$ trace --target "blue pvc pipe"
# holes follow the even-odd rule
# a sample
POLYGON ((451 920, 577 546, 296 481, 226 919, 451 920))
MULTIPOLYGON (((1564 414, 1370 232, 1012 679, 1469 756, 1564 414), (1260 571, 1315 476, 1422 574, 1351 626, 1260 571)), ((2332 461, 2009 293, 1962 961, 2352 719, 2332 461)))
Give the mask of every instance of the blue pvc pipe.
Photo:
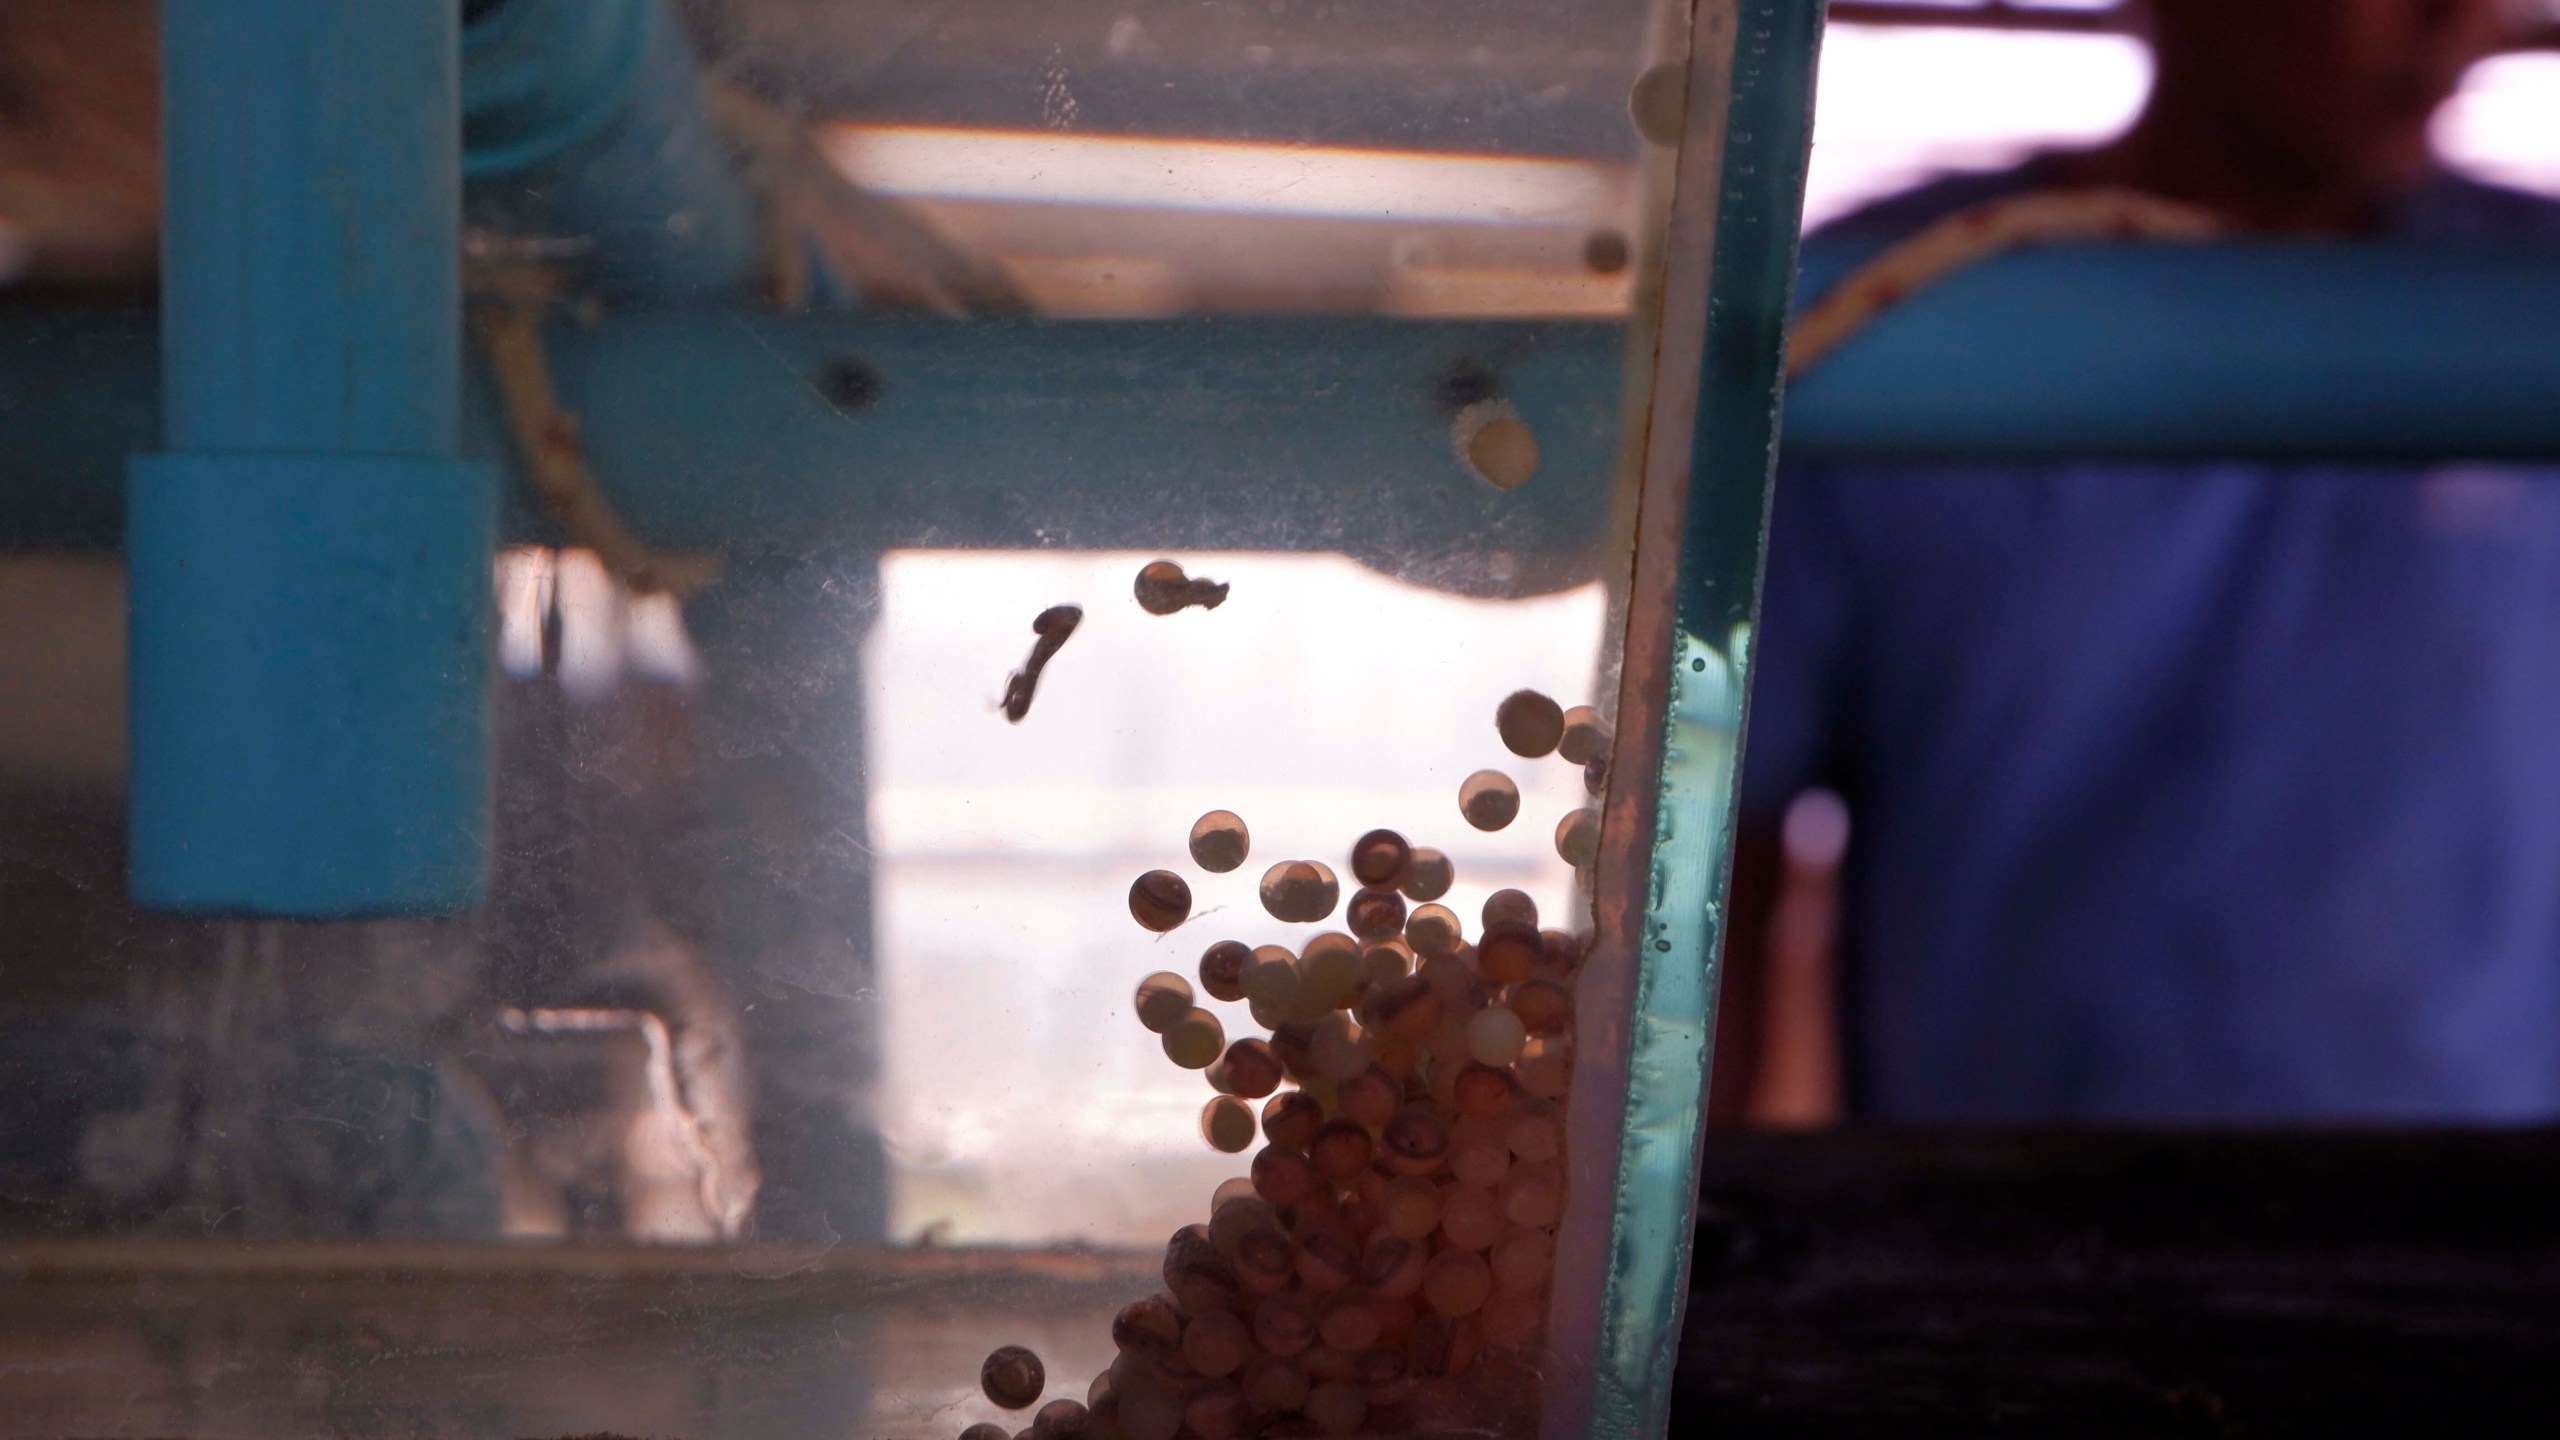
POLYGON ((481 896, 489 819, 488 640, 493 474, 461 460, 458 21, 454 0, 170 0, 162 6, 166 193, 161 316, 164 454, 136 459, 128 483, 125 532, 131 600, 131 888, 138 903, 182 911, 316 917, 461 909, 481 896))
POLYGON ((486 469, 432 458, 189 454, 138 457, 129 489, 127 567, 133 613, 130 850, 135 900, 159 909, 317 918, 448 911, 476 905, 484 888, 490 806, 488 648, 493 513, 486 469))
MULTIPOLYGON (((580 414, 582 441, 613 504, 654 544, 717 550, 756 545, 1325 545, 1443 584, 1464 585, 1472 572, 1446 551, 1454 536, 1497 533, 1526 573, 1598 541, 1587 497, 1612 474, 1623 351, 1619 327, 1603 323, 1223 317, 1165 321, 954 321, 908 313, 814 313, 785 316, 726 308, 606 313, 595 325, 556 325, 545 337, 564 403, 580 414), (1454 454, 1439 386, 1463 362, 1491 373, 1539 436, 1539 479, 1505 497, 1465 472, 1454 454), (839 406, 845 376, 863 378, 864 404, 839 406), (1253 495, 1251 505, 1209 503, 1215 493, 1253 495)), ((157 409, 156 350, 148 315, 44 312, 0 323, 0 505, 0 548, 112 547, 120 541, 122 456, 147 443, 157 409)), ((492 387, 466 386, 466 453, 514 463, 492 387)), ((524 539, 552 539, 518 483, 505 532, 524 539)))
POLYGON ((1445 323, 1350 318, 1206 318, 1146 322, 950 321, 922 315, 758 316, 716 312, 613 315, 591 329, 559 327, 548 338, 553 370, 599 478, 640 532, 661 546, 713 550, 744 545, 1330 549, 1418 581, 1460 591, 1531 591, 1589 580, 1606 562, 1606 520, 1621 424, 1624 330, 1590 321, 1445 323), (1464 364, 1487 371, 1539 439, 1540 467, 1529 485, 1504 493, 1476 478, 1456 457, 1439 387, 1464 364), (847 368, 870 377, 864 405, 839 410, 828 395, 847 368))
MULTIPOLYGON (((2560 244, 2518 245, 2307 243, 2086 245, 2017 252, 1956 275, 1909 298, 1788 389, 1782 454, 1791 460, 2072 456, 2162 457, 2560 458, 2560 244)), ((1800 293, 1815 297, 1870 251, 1853 241, 1808 242, 1800 293)))
MULTIPOLYGON (((1073 543, 1062 534, 1189 544, 1222 524, 1171 482, 1189 465, 1298 504, 1385 474, 1427 506, 1487 503, 1447 476, 1445 438, 1428 398, 1435 367, 1462 356, 1494 367, 1523 408, 1564 416, 1618 383, 1614 329, 1604 325, 1237 318, 1172 322, 955 322, 878 313, 773 317, 746 309, 610 314, 595 328, 556 326, 548 338, 567 404, 580 412, 601 480, 646 536, 664 545, 706 545, 857 529, 907 544, 1073 543), (844 415, 823 397, 831 365, 858 360, 876 376, 876 403, 844 415), (1054 529, 1016 503, 1023 475, 1036 476, 1054 529)), ((1789 390, 1781 451, 1792 460, 1957 455, 2560 459, 2560 253, 2396 245, 2264 245, 2243 247, 2075 247, 2017 254, 1916 296, 1789 390)), ((8 320, 0 338, 0 547, 114 544, 118 523, 112 464, 153 417, 150 328, 128 316, 37 313, 8 320)), ((1426 542, 1435 512, 1387 507, 1343 543, 1411 551, 1426 542)), ((1539 422, 1555 473, 1579 473, 1592 436, 1539 422)), ((1831 241, 1808 248, 1803 293, 1815 294, 1856 257, 1831 241)), ((472 386, 468 411, 490 457, 504 455, 484 387, 472 386)))
POLYGON ((467 25, 463 33, 463 164, 466 180, 515 175, 552 163, 615 124, 646 70, 662 25, 660 0, 504 0, 467 25))
POLYGON ((449 0, 404 0, 357 6, 338 0, 170 0, 163 15, 166 244, 163 252, 164 440, 172 450, 451 454, 459 417, 458 184, 451 127, 455 63, 449 0))
POLYGON ((508 0, 464 31, 462 85, 463 164, 472 223, 506 234, 573 242, 584 279, 612 300, 650 302, 736 296, 755 280, 762 253, 754 204, 706 114, 697 60, 667 0, 508 0))

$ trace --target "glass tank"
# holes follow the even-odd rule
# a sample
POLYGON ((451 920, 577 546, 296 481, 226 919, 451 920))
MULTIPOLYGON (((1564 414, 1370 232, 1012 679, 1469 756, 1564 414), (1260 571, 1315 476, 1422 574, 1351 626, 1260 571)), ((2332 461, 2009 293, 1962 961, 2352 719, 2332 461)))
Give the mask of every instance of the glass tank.
POLYGON ((1684 1272, 1723 876, 1818 6, 1781 0, 1128 0, 916 6, 881 0, 161 0, 45 0, 0 23, 41 165, 0 146, 0 808, 0 1437, 256 1435, 1117 1438, 1646 1434, 1662 1427, 1684 1272))

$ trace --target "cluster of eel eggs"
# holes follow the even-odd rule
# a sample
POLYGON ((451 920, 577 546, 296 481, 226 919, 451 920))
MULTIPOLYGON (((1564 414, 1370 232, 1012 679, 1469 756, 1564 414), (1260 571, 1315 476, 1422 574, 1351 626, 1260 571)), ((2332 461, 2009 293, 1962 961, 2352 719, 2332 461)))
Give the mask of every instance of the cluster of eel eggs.
POLYGON ((1488 1404, 1513 1404, 1535 1374, 1566 1194, 1564 1107, 1571 1080, 1575 977, 1586 948, 1578 936, 1541 927, 1537 904, 1520 890, 1495 891, 1472 925, 1440 900, 1455 879, 1447 858, 1381 828, 1354 841, 1342 873, 1317 861, 1281 861, 1262 882, 1266 910, 1297 923, 1341 922, 1290 947, 1217 940, 1200 953, 1195 981, 1167 971, 1145 977, 1133 998, 1140 1021, 1212 1089, 1201 1114, 1202 1137, 1223 1153, 1251 1152, 1247 1174, 1218 1187, 1203 1219, 1174 1234, 1165 1247, 1162 1292, 1129 1303, 1112 1325, 1116 1357, 1089 1388, 1077 1431, 1112 1440, 1227 1440, 1243 1436, 1483 1429, 1488 1404), (1226 1039, 1197 997, 1247 1004, 1261 1033, 1226 1039))
MULTIPOLYGON (((1176 1232, 1164 1248, 1161 1291, 1125 1305, 1111 1325, 1116 1356, 1078 1401, 1053 1399, 1016 1437, 993 1425, 972 1426, 962 1440, 1219 1440, 1269 1435, 1487 1431, 1533 1387, 1567 1192, 1565 1108, 1572 1079, 1575 983, 1588 941, 1541 924, 1536 902, 1520 890, 1495 891, 1472 927, 1443 901, 1456 879, 1449 857, 1379 828, 1353 842, 1342 874, 1320 860, 1280 860, 1262 872, 1257 897, 1272 919, 1306 926, 1340 922, 1291 947, 1216 940, 1198 956, 1196 981, 1162 970, 1138 983, 1133 1009, 1176 1065, 1200 1072, 1211 1092, 1199 1116, 1202 1138, 1220 1153, 1251 1154, 1247 1173, 1216 1188, 1203 1219, 1176 1232), (1231 1038, 1200 996, 1246 1006, 1260 1033, 1231 1038)), ((1494 720, 1505 749, 1526 760, 1555 756, 1583 768, 1591 795, 1603 789, 1611 737, 1599 714, 1524 689, 1503 700, 1494 720)), ((1203 815, 1187 837, 1191 860, 1212 875, 1238 870, 1250 851, 1245 821, 1223 809, 1203 815)), ((1484 768, 1461 784, 1459 814, 1478 831, 1500 831, 1519 816, 1521 789, 1506 773, 1484 768)), ((1160 869, 1131 885, 1131 917, 1161 935, 1191 918, 1189 883, 1160 869)), ((1010 1346, 987 1357, 981 1388, 1000 1407, 1025 1410, 1042 1394, 1039 1360, 1010 1346)), ((1555 824, 1555 852, 1579 871, 1596 864, 1601 820, 1595 801, 1555 824)))

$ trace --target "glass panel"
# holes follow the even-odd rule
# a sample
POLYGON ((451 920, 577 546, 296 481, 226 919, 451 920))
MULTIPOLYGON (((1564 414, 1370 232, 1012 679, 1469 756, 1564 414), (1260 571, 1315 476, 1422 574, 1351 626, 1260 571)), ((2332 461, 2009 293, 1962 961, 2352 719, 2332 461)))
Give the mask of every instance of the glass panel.
MULTIPOLYGON (((1684 1258, 1716 923, 1816 10, 1762 0, 893 4, 886 0, 468 0, 351 11, 250 0, 168 0, 162 22, 167 190, 111 234, 14 216, 0 358, 30 435, 0 462, 0 906, 0 1435, 938 1435, 1573 1434, 1660 1426, 1684 1258)), ((16 22, 59 52, 60 132, 93 135, 150 81, 148 9, 36 3, 16 22)))

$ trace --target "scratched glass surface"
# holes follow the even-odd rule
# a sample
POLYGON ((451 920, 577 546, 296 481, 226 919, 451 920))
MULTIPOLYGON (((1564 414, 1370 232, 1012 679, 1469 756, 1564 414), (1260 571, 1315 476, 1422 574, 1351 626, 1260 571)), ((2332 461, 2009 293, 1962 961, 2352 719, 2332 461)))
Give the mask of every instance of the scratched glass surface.
MULTIPOLYGON (((503 470, 491 659, 495 795, 486 902, 460 914, 358 921, 164 916, 126 902, 122 568, 112 548, 13 520, 0 585, 0 1437, 358 1435, 954 1436, 981 1422, 1045 1437, 1539 1432, 1555 1425, 1549 1376, 1587 1377, 1589 1336, 1547 1323, 1559 1235, 1610 1223, 1611 1140, 1577 1152, 1569 1085, 1624 1083, 1606 1051, 1624 1018, 1575 1010, 1605 873, 1599 813, 1615 762, 1650 786, 1656 755, 1612 755, 1628 609, 1671 601, 1634 588, 1647 418, 1662 387, 1696 386, 1694 359, 1656 374, 1665 265, 1713 242, 1702 219, 1671 230, 1694 7, 1671 0, 1131 0, 913 5, 881 0, 468 0, 460 5, 466 452, 503 470), (1028 1408, 983 1363, 1005 1344, 1036 1353, 1046 1378, 1028 1408), (1190 841, 1211 811, 1242 819, 1245 856, 1213 870, 1190 841), (1204 952, 1231 940, 1250 952, 1225 999, 1203 977, 1204 952), (1364 899, 1354 842, 1381 828, 1377 877, 1364 899), (1140 984, 1161 971, 1188 990, 1143 1015, 1140 984)), ((0 303, 45 296, 12 361, 84 377, 40 463, 96 489, 150 441, 152 232, 149 6, 46 2, 0 24, 43 42, 58 159, 0 147, 0 303)), ((1705 0, 1699 66, 1730 62, 1731 5, 1705 0)), ((1729 782, 1730 745, 1685 772, 1703 794, 1729 782)))

